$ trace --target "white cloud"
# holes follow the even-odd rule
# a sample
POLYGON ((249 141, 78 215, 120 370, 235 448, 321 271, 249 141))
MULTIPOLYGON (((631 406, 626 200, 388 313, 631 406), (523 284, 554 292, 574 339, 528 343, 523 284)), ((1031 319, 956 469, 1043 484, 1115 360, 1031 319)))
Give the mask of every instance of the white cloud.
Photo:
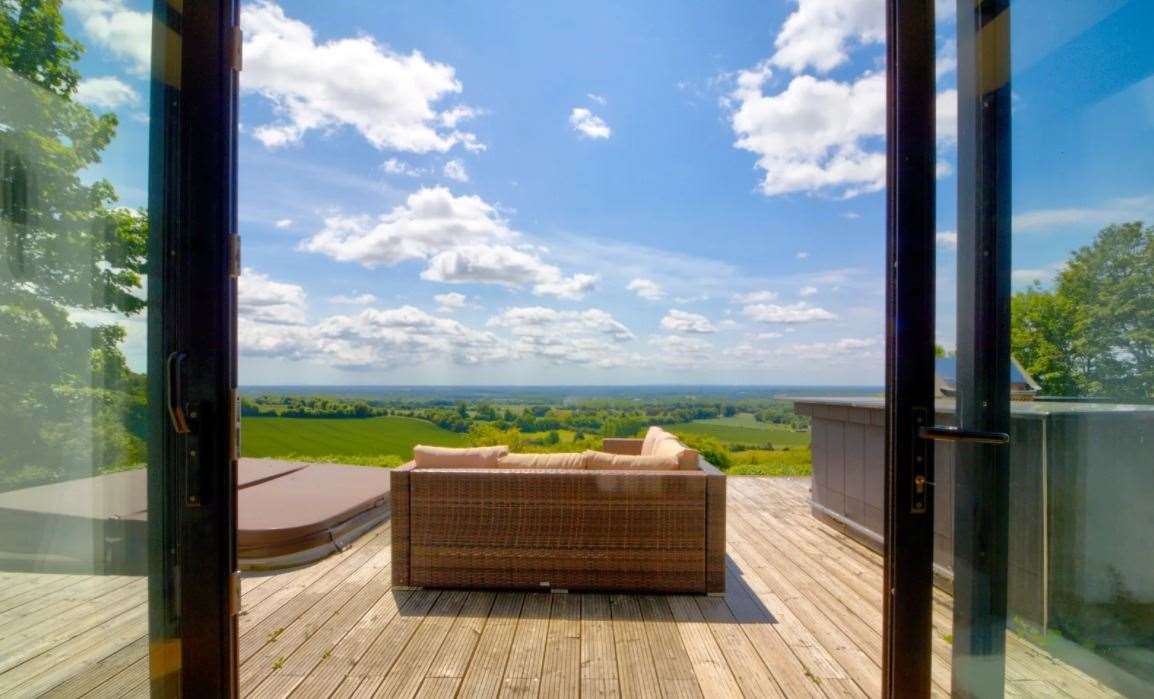
POLYGON ((483 149, 474 134, 455 129, 457 122, 476 113, 468 108, 455 107, 439 112, 434 104, 463 90, 452 66, 427 60, 420 52, 398 54, 368 35, 318 42, 309 24, 287 17, 282 8, 269 0, 244 5, 241 22, 245 32, 244 59, 241 88, 269 99, 279 118, 275 123, 262 125, 253 130, 254 137, 271 149, 299 142, 311 130, 328 131, 345 125, 354 128, 374 147, 416 153, 445 152, 458 145, 470 149, 483 149))
POLYGON ((80 80, 78 84, 75 96, 77 101, 89 106, 109 110, 122 106, 136 104, 139 100, 139 95, 133 87, 115 77, 107 76, 80 80))
POLYGON ((818 293, 818 289, 813 286, 804 286, 798 290, 798 295, 802 297, 806 297, 814 295, 818 293))
POLYGON ((611 135, 611 129, 602 118, 592 113, 589 109, 577 107, 573 109, 569 117, 569 125, 585 138, 600 139, 608 139, 611 135))
POLYGON ((407 197, 406 202, 374 220, 366 216, 330 216, 321 231, 301 243, 300 249, 326 255, 339 261, 356 262, 368 268, 394 265, 407 260, 424 260, 428 263, 420 278, 437 282, 494 284, 512 287, 530 286, 536 295, 578 300, 595 286, 598 277, 588 274, 563 275, 559 268, 546 262, 535 252, 514 247, 521 237, 492 206, 476 195, 455 196, 445 187, 421 188, 407 197))
POLYGON ((879 353, 882 347, 881 342, 875 338, 843 338, 838 340, 829 342, 799 343, 785 346, 777 350, 779 354, 811 362, 816 361, 858 360, 879 353))
POLYGON ((469 177, 464 164, 461 160, 457 159, 446 162, 443 168, 443 175, 447 178, 460 182, 469 182, 469 177))
POLYGON ((1113 223, 1154 218, 1154 195, 1139 196, 1111 199, 1100 205, 1095 206, 1035 209, 1013 215, 1012 228, 1015 233, 1041 231, 1049 229, 1074 227, 1097 228, 1113 223))
POLYGON ((935 60, 935 69, 936 77, 940 79, 943 76, 955 71, 957 66, 957 47, 955 39, 947 39, 942 43, 937 52, 935 60))
MULTIPOLYGON (((776 52, 768 59, 736 74, 733 90, 721 100, 730 111, 730 124, 737 138, 734 146, 754 153, 763 176, 759 189, 768 196, 801 192, 820 193, 847 198, 881 190, 885 183, 885 70, 868 70, 855 78, 843 80, 819 77, 848 61, 851 48, 883 45, 886 32, 883 0, 798 0, 798 8, 786 19, 775 41, 776 52), (788 69, 795 74, 784 88, 768 91, 775 67, 788 69), (801 74, 811 69, 820 75, 801 74)), ((941 145, 956 142, 956 91, 948 90, 938 96, 938 126, 941 145)))
POLYGON ((635 292, 640 298, 652 301, 660 300, 664 295, 664 292, 660 285, 650 279, 642 278, 635 278, 626 286, 627 290, 635 292))
POLYGON ((563 311, 538 306, 510 308, 486 321, 486 326, 506 330, 513 336, 512 349, 514 355, 536 357, 558 364, 580 364, 605 368, 638 362, 639 358, 625 351, 623 345, 635 339, 631 331, 606 311, 599 309, 587 309, 583 311, 563 311))
POLYGON ((795 255, 796 259, 803 260, 810 258, 810 253, 806 251, 798 251, 795 255))
POLYGON ((715 346, 709 341, 699 337, 679 335, 650 336, 648 344, 656 350, 656 354, 648 357, 648 361, 682 369, 705 368, 717 364, 718 355, 715 346))
POLYGON ((380 165, 386 173, 392 175, 402 175, 410 177, 420 177, 429 173, 426 169, 413 166, 407 162, 396 158, 390 158, 380 165))
POLYGON ((594 102, 603 106, 607 104, 607 99, 603 96, 598 94, 592 93, 587 93, 586 96, 588 99, 594 102))
POLYGON ((466 295, 454 292, 434 295, 434 299, 438 305, 438 312, 450 313, 463 308, 468 300, 466 295))
POLYGON ((363 294, 345 295, 336 295, 328 298, 328 302, 333 304, 348 305, 371 305, 375 304, 379 301, 376 296, 370 293, 361 293, 363 294))
POLYGON ((950 230, 936 233, 936 241, 938 246, 945 250, 957 250, 957 232, 950 230))
POLYGON ((956 89, 949 89, 938 93, 936 99, 936 136, 939 147, 951 145, 957 142, 957 116, 958 94, 956 89))
POLYGON ((812 306, 804 302, 799 302, 794 304, 753 304, 745 306, 742 310, 743 314, 752 320, 765 323, 778 323, 791 324, 806 323, 837 319, 835 314, 823 308, 812 306))
POLYGON ((849 211, 842 214, 843 218, 850 220, 855 220, 860 218, 862 216, 858 213, 853 211, 849 211))
POLYGON ((148 76, 151 67, 152 29, 151 13, 129 10, 122 0, 67 0, 66 7, 75 12, 86 35, 95 43, 129 64, 131 72, 140 76, 148 76))
POLYGON ((734 303, 743 304, 748 304, 763 303, 773 301, 777 299, 779 295, 777 292, 764 290, 733 295, 733 299, 734 303))
POLYGON ((556 269, 550 266, 544 275, 544 279, 539 279, 532 289, 536 295, 551 296, 563 299, 578 300, 594 289, 599 278, 598 275, 584 274, 575 274, 568 277, 562 277, 549 270, 556 269))
POLYGON ((1060 261, 1035 269, 1014 269, 1011 273, 1011 281, 1013 286, 1017 288, 1031 286, 1036 282, 1045 286, 1050 284, 1054 281, 1058 274, 1064 270, 1066 265, 1065 261, 1060 261))
POLYGON ((257 272, 250 268, 245 268, 238 281, 238 317, 245 320, 274 325, 301 325, 305 323, 307 307, 305 291, 300 285, 274 281, 265 274, 257 272))
POLYGON ((662 328, 669 331, 675 332, 705 334, 714 333, 717 329, 708 318, 702 315, 671 308, 660 322, 662 328))
POLYGON ((797 73, 811 67, 821 73, 825 73, 846 62, 851 45, 882 44, 885 38, 885 13, 883 0, 798 0, 798 8, 787 18, 775 40, 776 51, 771 59, 773 65, 785 68, 797 73))
POLYGON ((880 73, 867 73, 851 83, 803 75, 793 78, 785 89, 776 94, 765 94, 761 89, 768 75, 763 67, 739 73, 736 90, 730 95, 736 107, 730 115, 732 128, 737 136, 735 146, 758 155, 757 166, 765 172, 759 189, 766 195, 824 191, 847 197, 880 190, 885 184, 885 155, 880 142, 885 130, 885 76, 880 73))
POLYGON ((278 229, 286 229, 291 228, 293 224, 293 220, 289 218, 283 218, 275 221, 274 226, 278 229))

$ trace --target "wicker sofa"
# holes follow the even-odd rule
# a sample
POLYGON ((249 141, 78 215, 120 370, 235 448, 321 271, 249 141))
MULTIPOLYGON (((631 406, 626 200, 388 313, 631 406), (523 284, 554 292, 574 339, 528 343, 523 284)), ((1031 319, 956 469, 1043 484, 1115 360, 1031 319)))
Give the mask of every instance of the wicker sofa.
MULTIPOLYGON (((674 470, 477 468, 418 467, 413 461, 392 471, 392 573, 395 587, 585 590, 679 593, 724 593, 725 582, 726 475, 693 453, 693 466, 683 461, 674 470)), ((642 439, 605 439, 602 451, 624 455, 642 453, 642 439)))

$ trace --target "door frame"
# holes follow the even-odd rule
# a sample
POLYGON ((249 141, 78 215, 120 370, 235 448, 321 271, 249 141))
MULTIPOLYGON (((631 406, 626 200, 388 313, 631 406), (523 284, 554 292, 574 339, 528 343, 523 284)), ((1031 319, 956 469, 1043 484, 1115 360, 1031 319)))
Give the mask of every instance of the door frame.
POLYGON ((933 522, 933 443, 918 436, 918 431, 934 421, 935 259, 936 247, 935 32, 933 0, 887 0, 887 229, 886 306, 886 454, 883 599, 883 696, 898 699, 929 697, 931 677, 933 522))
MULTIPOLYGON (((982 0, 978 2, 958 2, 957 23, 958 46, 957 387, 957 422, 960 429, 1010 434, 1011 231, 1012 197, 1011 147, 1010 0, 982 0)), ((959 442, 954 475, 954 531, 953 628, 951 693, 959 697, 994 697, 1004 695, 1008 573, 1009 446, 959 442)))
POLYGON ((149 614, 151 691, 154 696, 196 695, 225 697, 237 695, 237 616, 239 601, 236 543, 236 277, 239 265, 236 232, 236 172, 237 72, 239 68, 239 2, 235 0, 200 0, 182 3, 156 0, 153 5, 153 78, 151 91, 149 205, 151 226, 149 264, 149 401, 151 426, 149 484, 149 614))

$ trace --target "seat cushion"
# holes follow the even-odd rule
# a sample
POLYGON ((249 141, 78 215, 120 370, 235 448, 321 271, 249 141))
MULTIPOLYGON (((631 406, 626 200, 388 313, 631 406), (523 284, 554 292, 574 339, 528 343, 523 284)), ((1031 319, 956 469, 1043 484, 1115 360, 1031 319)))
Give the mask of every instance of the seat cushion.
POLYGON ((420 445, 416 445, 413 450, 415 468, 497 468, 498 461, 509 453, 508 447, 503 445, 497 446, 461 448, 454 448, 420 445))
POLYGON ((679 469, 679 463, 676 458, 670 456, 642 455, 625 455, 589 450, 584 452, 585 462, 585 468, 589 470, 627 470, 650 471, 667 471, 679 469))
POLYGON ((503 468, 526 469, 545 469, 580 470, 585 468, 585 458, 583 453, 512 453, 502 457, 498 461, 498 467, 503 468))

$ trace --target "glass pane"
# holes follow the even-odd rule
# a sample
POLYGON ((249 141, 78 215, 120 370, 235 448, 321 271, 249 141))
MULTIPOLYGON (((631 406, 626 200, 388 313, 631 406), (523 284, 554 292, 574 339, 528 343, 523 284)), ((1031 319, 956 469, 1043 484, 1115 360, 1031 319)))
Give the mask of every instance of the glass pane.
MULTIPOLYGON (((1010 417, 1007 598, 1005 648, 967 658, 972 679, 1004 669, 1004 690, 1008 696, 1151 696, 1154 692, 1154 565, 1148 537, 1154 523, 1154 228, 1154 45, 1148 40, 1154 25, 1154 5, 1144 2, 1059 3, 1023 0, 1012 3, 1009 61, 1012 218, 1010 417)), ((951 462, 951 447, 939 448, 938 463, 951 462)), ((958 500, 954 511, 976 508, 977 503, 958 500)), ((949 471, 939 469, 937 483, 952 482, 949 471)), ((1004 18, 987 23, 982 31, 995 31, 1004 18)), ((983 610, 973 609, 971 621, 979 625, 983 610)))
POLYGON ((149 228, 147 219, 149 79, 151 19, 144 2, 60 2, 13 1, 0 3, 0 696, 33 696, 55 689, 76 696, 99 685, 118 696, 148 692, 148 547, 145 276, 149 228))
POLYGON ((1154 526, 1154 280, 1154 46, 1154 5, 1140 0, 1060 4, 1033 0, 1015 3, 1011 43, 1013 99, 1013 353, 1024 370, 1022 389, 1036 394, 1036 401, 1013 403, 1016 433, 1033 448, 1016 447, 1011 503, 1036 503, 1033 528, 1021 532, 1011 523, 1015 538, 1028 533, 1034 550, 1010 567, 1039 562, 1017 588, 1011 575, 1010 624, 1056 657, 1126 695, 1149 696, 1154 692, 1154 565, 1148 536, 1154 526))

